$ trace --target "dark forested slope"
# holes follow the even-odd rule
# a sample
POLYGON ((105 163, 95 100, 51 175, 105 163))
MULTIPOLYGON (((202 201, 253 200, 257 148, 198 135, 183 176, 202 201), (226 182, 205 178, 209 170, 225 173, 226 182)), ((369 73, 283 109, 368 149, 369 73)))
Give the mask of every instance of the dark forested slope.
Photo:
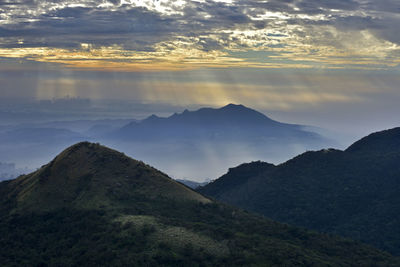
POLYGON ((388 254, 364 245, 344 239, 313 233, 283 224, 277 223, 252 214, 211 201, 146 164, 129 158, 118 152, 96 144, 80 143, 65 150, 52 161, 34 173, 20 177, 15 180, 0 183, 0 261, 2 266, 139 266, 238 266, 249 265, 278 266, 398 266, 399 262, 388 254))
POLYGON ((329 149, 306 152, 278 166, 270 166, 265 169, 261 163, 253 163, 242 165, 232 169, 225 175, 204 187, 199 189, 199 192, 217 199, 264 215, 275 220, 320 231, 338 234, 369 243, 398 255, 400 254, 400 205, 400 127, 372 134, 355 143, 344 151, 329 149))

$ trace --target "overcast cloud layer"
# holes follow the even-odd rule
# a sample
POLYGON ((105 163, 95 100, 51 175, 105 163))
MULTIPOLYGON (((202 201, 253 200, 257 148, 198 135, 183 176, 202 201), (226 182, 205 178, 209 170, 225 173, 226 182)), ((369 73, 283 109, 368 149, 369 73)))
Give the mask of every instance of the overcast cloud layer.
POLYGON ((204 67, 304 68, 326 68, 377 69, 398 68, 400 61, 400 37, 397 26, 400 22, 400 2, 396 0, 281 0, 259 1, 245 0, 231 1, 171 1, 167 0, 141 1, 126 0, 94 1, 80 0, 70 1, 58 0, 54 1, 32 0, 0 0, 0 57, 26 59, 43 62, 54 62, 77 68, 82 68, 135 71, 140 70, 161 70, 190 69, 204 67))

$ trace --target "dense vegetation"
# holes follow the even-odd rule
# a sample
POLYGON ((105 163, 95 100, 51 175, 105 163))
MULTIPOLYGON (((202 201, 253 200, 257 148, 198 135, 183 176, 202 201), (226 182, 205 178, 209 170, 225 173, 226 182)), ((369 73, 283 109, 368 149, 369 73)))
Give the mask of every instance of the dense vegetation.
POLYGON ((368 243, 400 256, 400 236, 397 231, 400 227, 400 127, 369 135, 355 143, 346 150, 342 151, 331 149, 304 153, 283 164, 266 168, 260 162, 241 165, 232 169, 226 175, 198 190, 204 194, 227 203, 260 213, 274 220, 329 233, 338 234, 368 243))
POLYGON ((0 261, 2 266, 138 266, 239 266, 248 265, 281 266, 398 266, 400 262, 388 254, 356 242, 332 236, 323 235, 271 221, 228 206, 211 201, 145 164, 126 157, 120 153, 95 144, 80 143, 63 152, 51 162, 36 172, 11 181, 0 183, 1 204, 0 214, 0 261))

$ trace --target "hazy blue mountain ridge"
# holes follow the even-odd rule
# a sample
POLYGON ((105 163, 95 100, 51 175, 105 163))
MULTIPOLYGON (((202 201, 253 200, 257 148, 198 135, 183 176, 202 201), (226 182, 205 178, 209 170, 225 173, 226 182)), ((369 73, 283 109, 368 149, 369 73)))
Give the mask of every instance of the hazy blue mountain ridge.
POLYGON ((278 122, 259 112, 241 105, 230 104, 221 108, 204 108, 194 111, 185 111, 181 113, 176 113, 166 118, 161 118, 154 115, 140 121, 133 120, 97 120, 55 121, 39 123, 27 123, 16 125, 0 127, 0 162, 13 162, 19 166, 34 169, 42 165, 56 155, 62 148, 84 140, 103 143, 109 146, 124 152, 129 155, 140 158, 178 179, 195 179, 198 183, 220 175, 229 167, 248 161, 261 160, 277 163, 281 162, 306 150, 322 148, 333 142, 313 132, 304 130, 303 126, 278 122))
POLYGON ((115 137, 127 140, 137 138, 147 139, 156 138, 206 138, 210 139, 241 138, 259 138, 263 137, 298 138, 304 138, 308 141, 315 140, 322 137, 314 133, 303 131, 299 125, 281 123, 273 120, 261 113, 241 105, 230 104, 219 109, 209 108, 203 108, 196 111, 190 111, 186 110, 180 114, 176 113, 167 118, 163 118, 153 115, 139 122, 133 122, 123 127, 115 133, 115 137))
POLYGON ((185 179, 195 177, 202 181, 221 175, 228 167, 248 161, 261 160, 277 163, 282 162, 304 151, 333 145, 333 141, 313 132, 303 130, 305 126, 299 125, 282 123, 271 119, 259 112, 242 105, 230 104, 221 108, 204 108, 194 111, 186 111, 163 118, 153 115, 141 121, 132 122, 107 136, 102 142, 132 155, 138 156, 167 172, 176 178, 185 179), (208 166, 206 169, 200 166, 208 166))

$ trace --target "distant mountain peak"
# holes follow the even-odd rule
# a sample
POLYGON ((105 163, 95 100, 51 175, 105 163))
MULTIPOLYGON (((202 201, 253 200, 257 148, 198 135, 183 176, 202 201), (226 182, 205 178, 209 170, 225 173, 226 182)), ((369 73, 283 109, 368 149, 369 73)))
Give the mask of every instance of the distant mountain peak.
POLYGON ((229 104, 228 104, 220 108, 221 109, 239 109, 237 110, 244 109, 251 109, 241 104, 237 104, 231 103, 229 104))
POLYGON ((233 122, 235 121, 241 124, 253 123, 260 124, 269 124, 273 123, 275 124, 279 124, 279 122, 273 120, 268 117, 264 114, 253 109, 247 107, 241 104, 233 104, 231 103, 219 108, 201 108, 197 110, 191 111, 186 110, 176 116, 169 117, 180 118, 193 119, 197 121, 201 120, 205 123, 210 123, 218 121, 224 123, 229 122, 227 121, 233 122))
MULTIPOLYGON (((149 146, 156 146, 160 148, 158 152, 149 156, 153 159, 157 158, 156 162, 163 164, 162 168, 176 177, 195 176, 189 168, 174 168, 170 162, 172 156, 182 162, 188 163, 187 159, 191 158, 190 163, 195 165, 194 169, 201 165, 192 159, 196 158, 200 160, 208 161, 207 154, 211 152, 221 155, 225 154, 220 162, 233 160, 236 162, 238 155, 245 156, 252 159, 259 158, 276 163, 296 155, 300 149, 317 149, 333 142, 316 133, 308 130, 301 125, 291 124, 277 121, 270 118, 258 111, 239 104, 231 103, 219 108, 206 107, 191 111, 186 109, 182 112, 178 112, 166 117, 151 116, 141 121, 128 124, 109 134, 107 138, 111 140, 129 142, 133 151, 148 151, 149 146), (240 146, 242 151, 234 151, 235 146, 240 146), (172 155, 171 151, 178 152, 172 155), (173 144, 174 148, 169 148, 173 144), (210 147, 206 148, 205 144, 210 147)), ((201 170, 203 178, 215 175, 207 170, 201 170)))
POLYGON ((160 118, 161 117, 156 116, 158 115, 153 114, 151 115, 145 119, 148 120, 156 120, 160 118))
POLYGON ((258 117, 262 117, 265 119, 272 120, 262 113, 250 108, 245 106, 241 104, 235 104, 231 103, 219 108, 214 108, 206 107, 191 111, 186 108, 182 113, 176 112, 168 117, 160 117, 154 114, 146 118, 144 121, 153 121, 161 119, 180 118, 190 116, 196 116, 215 115, 215 116, 223 114, 227 116, 231 115, 236 116, 240 114, 247 116, 258 117))
POLYGON ((220 108, 214 109, 217 111, 225 111, 234 112, 249 113, 261 115, 267 118, 268 117, 264 114, 258 111, 248 107, 241 104, 236 104, 230 103, 220 108))

